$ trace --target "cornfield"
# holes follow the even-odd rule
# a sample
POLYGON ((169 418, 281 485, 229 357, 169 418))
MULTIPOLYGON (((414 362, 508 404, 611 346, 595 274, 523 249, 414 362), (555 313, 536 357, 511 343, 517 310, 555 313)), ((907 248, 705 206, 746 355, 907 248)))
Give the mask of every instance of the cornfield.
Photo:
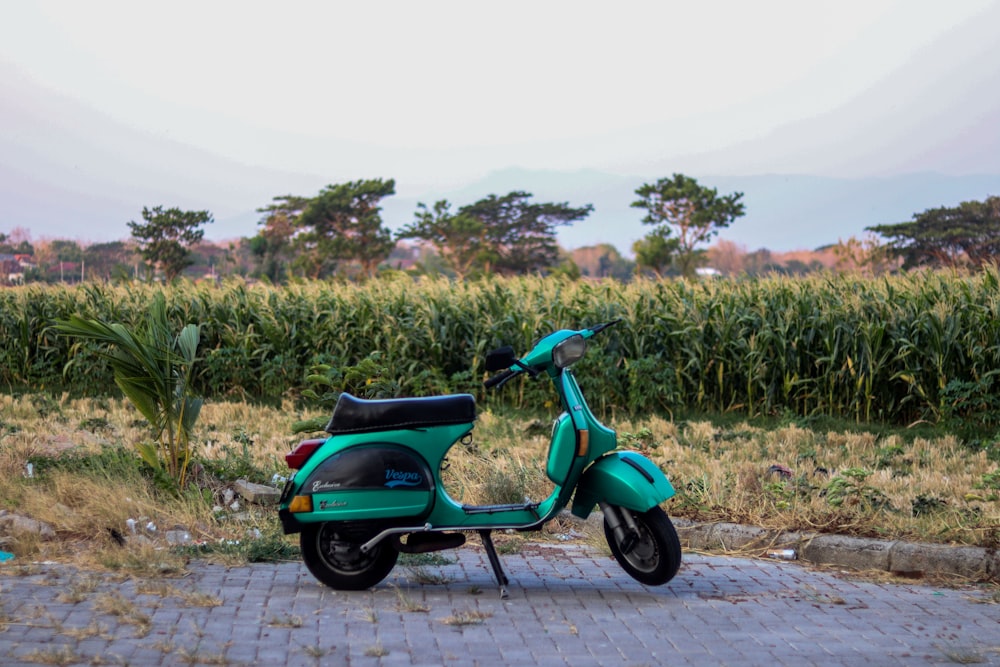
MULTIPOLYGON (((75 395, 99 395, 113 392, 112 372, 92 347, 58 335, 50 325, 72 314, 130 324, 140 320, 157 290, 166 294, 171 322, 202 325, 197 389, 207 397, 276 401, 299 396, 312 369, 324 364, 335 368, 355 365, 377 352, 380 363, 407 396, 469 391, 483 401, 484 354, 503 343, 525 352, 538 336, 560 328, 576 328, 621 317, 623 323, 602 335, 576 370, 595 411, 609 416, 678 410, 831 416, 863 422, 907 423, 961 419, 993 424, 1000 420, 1000 393, 993 386, 1000 362, 1000 274, 995 267, 975 274, 918 273, 874 279, 843 275, 704 282, 638 280, 628 284, 532 278, 497 278, 468 282, 394 276, 361 284, 305 283, 279 287, 232 282, 221 286, 184 284, 168 287, 141 285, 28 286, 0 291, 0 381, 10 391, 66 391, 75 395)), ((490 400, 521 408, 541 405, 553 397, 545 383, 525 378, 490 400)))

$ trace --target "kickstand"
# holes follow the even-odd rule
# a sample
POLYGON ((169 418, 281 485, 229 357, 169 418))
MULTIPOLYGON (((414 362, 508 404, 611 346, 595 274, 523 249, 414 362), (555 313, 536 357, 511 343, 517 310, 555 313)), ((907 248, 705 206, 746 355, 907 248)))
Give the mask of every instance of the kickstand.
POLYGON ((499 585, 500 599, 505 599, 509 596, 506 587, 509 583, 508 579, 501 566, 500 561, 491 537, 491 531, 486 529, 478 531, 497 581, 499 585))

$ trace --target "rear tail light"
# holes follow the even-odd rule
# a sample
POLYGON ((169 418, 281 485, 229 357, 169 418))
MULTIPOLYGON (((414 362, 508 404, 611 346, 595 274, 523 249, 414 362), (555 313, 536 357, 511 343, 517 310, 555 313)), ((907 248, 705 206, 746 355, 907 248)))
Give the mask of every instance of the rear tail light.
POLYGON ((326 441, 320 437, 319 439, 311 439, 300 442, 293 451, 289 452, 285 457, 286 462, 289 468, 293 470, 299 470, 319 447, 326 441))

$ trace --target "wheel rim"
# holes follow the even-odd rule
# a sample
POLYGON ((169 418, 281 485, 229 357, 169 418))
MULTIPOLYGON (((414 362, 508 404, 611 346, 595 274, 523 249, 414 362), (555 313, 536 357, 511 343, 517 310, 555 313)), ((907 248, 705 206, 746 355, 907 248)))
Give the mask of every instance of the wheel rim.
POLYGON ((631 550, 623 555, 630 565, 638 571, 648 573, 656 570, 660 560, 660 551, 657 544, 645 523, 636 517, 636 525, 639 534, 638 539, 631 550))
POLYGON ((361 544, 344 539, 337 531, 324 526, 317 536, 318 554, 330 569, 345 574, 353 574, 367 569, 376 561, 381 547, 377 546, 366 554, 361 551, 361 544))

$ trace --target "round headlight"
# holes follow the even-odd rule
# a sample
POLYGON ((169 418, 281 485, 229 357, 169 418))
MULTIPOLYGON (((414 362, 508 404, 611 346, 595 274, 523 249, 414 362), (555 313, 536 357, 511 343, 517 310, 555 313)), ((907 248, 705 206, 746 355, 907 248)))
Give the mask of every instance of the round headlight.
POLYGON ((576 334, 564 340, 555 346, 553 350, 553 361, 556 367, 561 368, 565 368, 571 365, 583 357, 586 350, 586 341, 582 335, 576 334))

